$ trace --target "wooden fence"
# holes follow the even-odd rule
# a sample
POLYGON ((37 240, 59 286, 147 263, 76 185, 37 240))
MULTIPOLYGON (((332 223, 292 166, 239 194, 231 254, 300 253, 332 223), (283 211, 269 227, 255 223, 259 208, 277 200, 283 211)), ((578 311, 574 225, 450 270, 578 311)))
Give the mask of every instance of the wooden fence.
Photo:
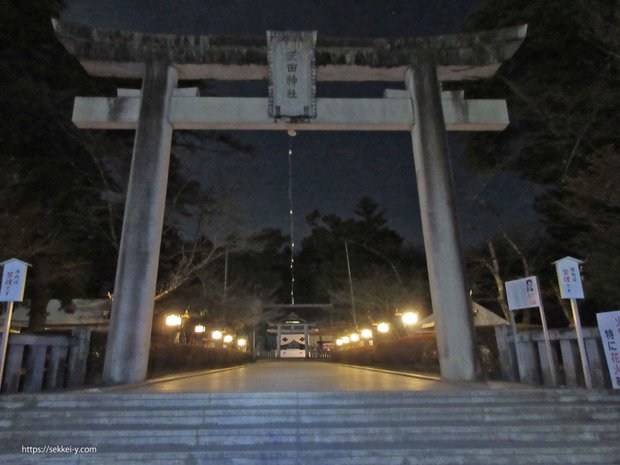
POLYGON ((87 328, 74 328, 71 335, 44 335, 10 334, 2 388, 3 393, 25 392, 30 393, 46 390, 54 390, 66 388, 76 388, 84 385, 85 380, 91 330, 87 328))
POLYGON ((330 359, 331 357, 331 352, 326 350, 320 349, 310 349, 309 353, 308 354, 308 358, 315 359, 330 359))
MULTIPOLYGON (((549 366, 543 330, 517 332, 517 338, 518 360, 516 355, 512 331, 509 326, 499 326, 495 328, 499 355, 499 360, 503 378, 512 381, 519 381, 529 384, 553 386, 551 370, 549 366)), ((574 328, 548 330, 551 344, 551 353, 556 369, 559 385, 572 387, 585 386, 582 366, 578 348, 576 334, 574 328)), ((593 387, 598 388, 611 387, 607 365, 597 328, 583 328, 583 334, 593 387)))

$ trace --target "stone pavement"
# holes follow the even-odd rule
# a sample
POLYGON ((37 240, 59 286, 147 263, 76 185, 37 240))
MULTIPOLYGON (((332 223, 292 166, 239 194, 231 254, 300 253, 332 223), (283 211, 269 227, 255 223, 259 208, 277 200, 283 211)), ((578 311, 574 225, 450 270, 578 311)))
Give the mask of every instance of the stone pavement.
POLYGON ((298 360, 300 361, 269 360, 230 369, 218 370, 190 376, 178 377, 172 376, 136 385, 111 388, 125 392, 146 393, 220 392, 299 392, 340 391, 394 391, 462 389, 461 384, 442 382, 432 377, 416 377, 383 372, 326 362, 298 360))

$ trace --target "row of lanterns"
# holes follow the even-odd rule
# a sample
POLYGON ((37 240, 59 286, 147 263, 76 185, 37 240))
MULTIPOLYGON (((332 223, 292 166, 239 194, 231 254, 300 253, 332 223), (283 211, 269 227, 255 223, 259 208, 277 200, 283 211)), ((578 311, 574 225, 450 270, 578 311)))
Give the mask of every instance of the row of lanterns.
MULTIPOLYGON (((367 341, 372 339, 374 333, 369 329, 363 329, 358 333, 356 332, 349 335, 342 336, 336 340, 336 345, 340 347, 350 343, 357 343, 362 339, 367 341)), ((401 318, 404 325, 409 326, 415 325, 418 321, 418 313, 409 311, 402 314, 401 318)), ((377 332, 384 334, 390 332, 390 324, 385 322, 381 322, 377 324, 377 332)))
MULTIPOLYGON (((224 335, 222 331, 218 330, 211 331, 211 338, 217 341, 221 340, 224 344, 229 344, 233 342, 234 338, 233 336, 228 334, 224 335)), ((203 325, 198 325, 194 328, 195 333, 202 334, 206 332, 206 327, 203 325)), ((244 338, 240 338, 236 340, 239 347, 245 347, 247 344, 247 340, 244 338)))
MULTIPOLYGON (((226 344, 231 344, 234 340, 234 336, 227 334, 225 335, 223 331, 219 330, 215 330, 211 332, 211 338, 216 341, 221 341, 226 344)), ((180 328, 183 324, 183 317, 179 315, 173 314, 166 316, 165 323, 167 326, 180 328)), ((206 328, 203 324, 199 324, 194 327, 194 333, 198 335, 204 335, 206 332, 206 328)), ((237 347, 243 348, 247 346, 247 340, 244 338, 237 338, 237 347)))
MULTIPOLYGON (((364 329, 359 333, 353 333, 349 335, 343 336, 336 340, 336 346, 342 346, 351 343, 355 343, 360 341, 360 339, 368 340, 372 339, 373 334, 370 329, 364 329)), ((384 327, 378 328, 383 324, 377 325, 377 329, 379 332, 383 332, 384 327)), ((389 324, 388 329, 389 331, 389 324)))

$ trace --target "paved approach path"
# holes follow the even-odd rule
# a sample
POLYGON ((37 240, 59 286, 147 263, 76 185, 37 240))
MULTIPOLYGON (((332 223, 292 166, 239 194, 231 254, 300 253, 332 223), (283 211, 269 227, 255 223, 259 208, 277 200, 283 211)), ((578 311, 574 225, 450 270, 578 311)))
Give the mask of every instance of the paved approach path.
POLYGON ((148 393, 218 392, 306 392, 329 391, 390 391, 474 389, 482 387, 478 384, 460 383, 449 383, 421 377, 406 376, 325 362, 303 361, 259 361, 259 362, 237 368, 149 383, 119 388, 125 392, 148 393))

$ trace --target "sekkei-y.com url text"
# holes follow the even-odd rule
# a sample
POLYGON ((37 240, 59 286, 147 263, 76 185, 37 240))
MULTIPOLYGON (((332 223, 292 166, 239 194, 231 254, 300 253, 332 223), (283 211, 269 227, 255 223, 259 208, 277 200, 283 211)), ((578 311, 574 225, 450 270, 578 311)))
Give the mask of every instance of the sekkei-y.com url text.
POLYGON ((65 454, 69 455, 86 454, 92 454, 97 453, 97 449, 95 446, 85 447, 80 447, 61 445, 26 446, 22 445, 21 448, 22 453, 34 455, 45 454, 65 454))

